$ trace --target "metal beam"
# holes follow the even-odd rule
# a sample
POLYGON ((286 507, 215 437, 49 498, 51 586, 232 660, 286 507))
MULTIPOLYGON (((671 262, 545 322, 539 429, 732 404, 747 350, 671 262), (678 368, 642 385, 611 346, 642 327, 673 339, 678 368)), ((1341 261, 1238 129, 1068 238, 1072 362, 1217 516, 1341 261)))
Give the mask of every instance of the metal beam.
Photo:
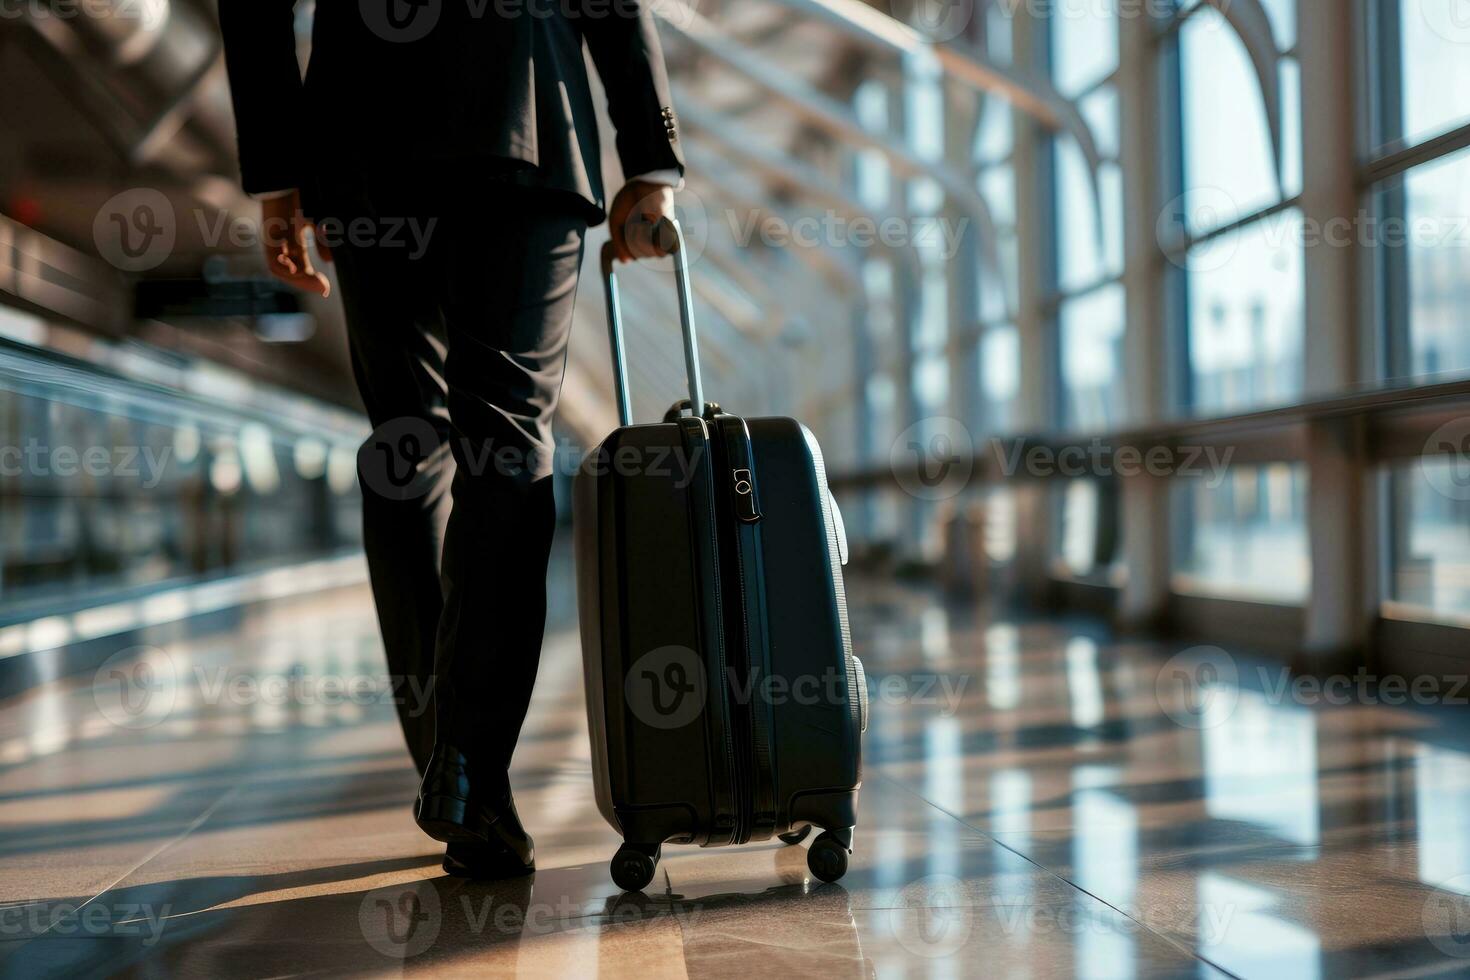
POLYGON ((907 150, 901 137, 867 130, 847 106, 811 86, 794 74, 722 37, 718 29, 692 10, 681 11, 676 20, 669 12, 659 12, 665 23, 678 35, 761 88, 805 122, 829 134, 848 146, 865 147, 883 154, 899 175, 933 179, 978 227, 982 266, 988 275, 1001 282, 1001 265, 997 246, 998 232, 988 203, 966 175, 940 162, 926 160, 907 150))
MULTIPOLYGON (((945 75, 979 90, 990 92, 1008 101, 1014 108, 1049 129, 1068 133, 1076 142, 1089 167, 1090 180, 1099 216, 1101 212, 1100 168, 1103 160, 1091 128, 1076 106, 1047 81, 990 60, 986 54, 960 39, 934 41, 911 27, 857 0, 776 0, 787 7, 837 27, 849 37, 879 53, 907 57, 935 57, 945 75)), ((1099 242, 1103 235, 1101 216, 1096 222, 1099 242)))

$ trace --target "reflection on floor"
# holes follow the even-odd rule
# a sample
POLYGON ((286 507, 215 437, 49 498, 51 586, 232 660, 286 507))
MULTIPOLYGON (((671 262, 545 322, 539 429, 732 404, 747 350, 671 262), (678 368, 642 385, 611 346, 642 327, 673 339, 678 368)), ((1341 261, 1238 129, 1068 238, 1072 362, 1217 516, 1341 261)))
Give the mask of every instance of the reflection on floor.
POLYGON ((8 974, 290 975, 316 972, 664 976, 912 975, 1057 977, 1442 975, 1470 972, 1470 778, 1465 720, 1380 705, 1306 706, 1246 660, 1165 661, 1174 650, 1108 641, 1080 625, 994 622, 955 610, 920 592, 854 582, 853 616, 875 703, 854 866, 838 886, 809 881, 801 849, 767 845, 712 851, 670 848, 648 895, 620 898, 605 869, 617 841, 593 807, 576 637, 554 630, 514 777, 522 814, 537 838, 540 869, 532 881, 472 885, 441 875, 438 848, 416 831, 408 810, 415 783, 379 681, 380 659, 367 595, 360 589, 274 603, 250 613, 235 633, 123 654, 93 677, 56 683, 0 707, 0 964, 8 974))

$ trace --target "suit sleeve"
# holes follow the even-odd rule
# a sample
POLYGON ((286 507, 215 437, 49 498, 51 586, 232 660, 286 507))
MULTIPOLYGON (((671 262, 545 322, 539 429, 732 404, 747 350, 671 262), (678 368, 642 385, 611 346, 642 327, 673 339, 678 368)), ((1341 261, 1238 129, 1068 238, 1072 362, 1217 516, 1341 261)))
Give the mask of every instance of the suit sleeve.
POLYGON ((616 131, 617 150, 625 176, 669 170, 684 174, 684 162, 678 146, 678 124, 673 110, 669 83, 656 27, 648 4, 639 0, 614 0, 610 3, 588 3, 582 9, 582 31, 608 99, 608 110, 616 131))
POLYGON ((252 194, 302 186, 306 175, 302 173, 303 139, 307 131, 294 25, 294 0, 218 0, 219 18, 236 121, 239 159, 244 190, 252 194))

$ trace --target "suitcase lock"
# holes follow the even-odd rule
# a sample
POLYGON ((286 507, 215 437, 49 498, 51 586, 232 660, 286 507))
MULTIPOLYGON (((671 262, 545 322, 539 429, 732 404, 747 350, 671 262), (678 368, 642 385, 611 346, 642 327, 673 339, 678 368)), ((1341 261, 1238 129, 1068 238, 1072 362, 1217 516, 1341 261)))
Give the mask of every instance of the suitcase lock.
POLYGON ((752 471, 748 468, 737 468, 732 471, 732 486, 737 514, 740 520, 747 523, 755 523, 761 519, 755 500, 752 471))

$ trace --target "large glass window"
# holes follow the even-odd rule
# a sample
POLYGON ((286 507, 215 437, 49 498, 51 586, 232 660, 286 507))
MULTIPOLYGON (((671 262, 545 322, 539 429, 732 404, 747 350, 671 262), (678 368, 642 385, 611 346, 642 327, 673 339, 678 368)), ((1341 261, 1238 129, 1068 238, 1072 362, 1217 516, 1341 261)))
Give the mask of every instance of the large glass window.
POLYGON ((1385 86, 1380 118, 1385 125, 1378 135, 1380 145, 1415 144, 1470 122, 1470 54, 1470 15, 1463 0, 1377 0, 1376 24, 1380 33, 1378 49, 1385 86))
MULTIPOLYGON (((1470 8, 1458 0, 1370 0, 1367 6, 1371 80, 1366 117, 1374 123, 1367 142, 1374 149, 1365 164, 1373 180, 1367 199, 1372 214, 1373 310, 1381 377, 1423 377, 1470 372, 1470 331, 1465 328, 1465 311, 1470 308, 1470 151, 1461 150, 1470 131, 1470 8)), ((1432 452, 1452 452, 1389 468, 1385 479, 1389 514, 1383 594, 1391 601, 1423 618, 1464 622, 1470 613, 1470 479, 1461 445, 1428 447, 1432 452)))
MULTIPOLYGON (((306 399, 288 395, 281 415, 273 417, 218 396, 207 406, 187 393, 138 383, 47 354, 9 349, 0 358, 0 444, 8 448, 0 470, 0 618, 23 618, 35 607, 86 599, 98 593, 323 556, 359 543, 360 506, 356 475, 357 443, 363 435, 353 419, 337 432, 324 427, 308 433, 288 412, 305 413, 306 399)), ((323 407, 322 415, 346 415, 323 407)))
POLYGON ((1302 331, 1303 311, 1302 224, 1300 212, 1290 210, 1196 245, 1188 254, 1188 346, 1193 384, 1193 405, 1198 412, 1215 414, 1292 400, 1300 391, 1302 374, 1302 331))
POLYGON ((1116 427, 1123 419, 1122 350, 1125 316, 1124 288, 1117 284, 1110 284, 1086 294, 1065 300, 1061 306, 1059 319, 1064 425, 1068 431, 1094 431, 1116 427))
POLYGON ((1015 324, 1004 324, 986 329, 980 339, 980 354, 981 390, 984 432, 1001 433, 1013 431, 1017 424, 1016 401, 1020 388, 1020 359, 1019 336, 1015 324))
POLYGON ((1470 200, 1470 150, 1417 167, 1382 183, 1375 194, 1379 219, 1378 250, 1385 295, 1387 355, 1386 373, 1391 376, 1419 376, 1470 371, 1470 331, 1466 325, 1466 311, 1470 309, 1470 200))
POLYGON ((1395 509, 1392 526, 1392 566, 1388 597, 1438 618, 1470 622, 1470 464, 1462 454, 1426 458, 1390 471, 1395 509))
POLYGON ((1052 80, 1063 95, 1075 99, 1101 157, 1095 172, 1075 138, 1061 133, 1052 140, 1050 161, 1053 178, 1054 237, 1056 280, 1052 285, 1056 319, 1061 427, 1069 430, 1106 428, 1122 423, 1122 338, 1124 323, 1123 289, 1116 283, 1122 272, 1122 180, 1117 163, 1119 112, 1114 74, 1118 66, 1117 5, 1071 0, 1056 5, 1050 22, 1052 80))
POLYGON ((1205 592, 1266 601, 1304 602, 1310 587, 1310 568, 1305 515, 1307 475, 1303 465, 1282 463, 1263 466, 1238 466, 1224 473, 1178 480, 1175 486, 1179 545, 1174 586, 1181 592, 1205 592))
POLYGON ((1373 216, 1377 334, 1383 377, 1412 377, 1470 370, 1470 332, 1463 327, 1463 311, 1470 296, 1465 259, 1470 242, 1470 152, 1456 151, 1470 130, 1470 20, 1465 4, 1456 0, 1371 0, 1368 6, 1371 62, 1369 104, 1364 114, 1374 125, 1368 142, 1377 149, 1367 162, 1375 179, 1369 201, 1373 216))
MULTIPOLYGON (((1014 165, 1015 133, 1013 109, 1008 101, 997 94, 981 93, 972 154, 978 191, 986 203, 995 227, 994 242, 977 242, 978 286, 974 293, 974 329, 970 331, 962 355, 978 374, 977 419, 971 420, 980 433, 1006 432, 1015 427, 1015 402, 1020 388, 1020 351, 1013 319, 1018 301, 1018 264, 1016 183, 1014 165), (996 268, 981 260, 985 249, 993 249, 996 268)), ((1007 62, 1011 56, 1011 12, 1003 3, 988 3, 984 25, 986 43, 993 58, 1007 62)))
POLYGON ((1302 269, 1303 227, 1299 211, 1281 208, 1301 191, 1299 67, 1290 53, 1295 43, 1295 0, 1274 0, 1266 5, 1276 51, 1252 53, 1224 15, 1209 5, 1195 4, 1177 30, 1182 196, 1176 204, 1186 244, 1173 255, 1183 282, 1188 407, 1201 414, 1219 414, 1296 400, 1302 391, 1304 316, 1302 269), (1266 102, 1271 92, 1279 92, 1279 132, 1274 137, 1266 102))
MULTIPOLYGON (((1209 230, 1209 225, 1252 214, 1300 191, 1299 127, 1296 110, 1299 103, 1299 74, 1294 59, 1282 58, 1278 64, 1282 99, 1282 181, 1278 183, 1275 158, 1263 93, 1246 47, 1221 14, 1209 7, 1192 14, 1179 29, 1186 192, 1203 198, 1200 208, 1189 208, 1190 217, 1201 220, 1189 229, 1194 235, 1209 230)), ((1284 43, 1278 32, 1277 45, 1284 43)))

